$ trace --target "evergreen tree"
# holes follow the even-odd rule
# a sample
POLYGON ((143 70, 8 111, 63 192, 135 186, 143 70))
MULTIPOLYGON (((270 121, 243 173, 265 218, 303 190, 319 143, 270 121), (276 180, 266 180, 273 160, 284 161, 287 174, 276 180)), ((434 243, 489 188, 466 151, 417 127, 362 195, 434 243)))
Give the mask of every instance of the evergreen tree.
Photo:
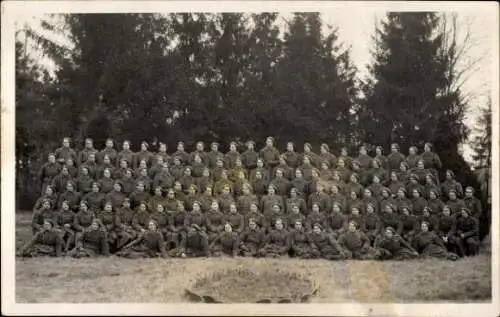
POLYGON ((475 137, 473 141, 473 149, 476 153, 471 157, 474 159, 476 168, 491 167, 491 160, 492 152, 491 154, 492 140, 492 131, 491 118, 492 114, 491 109, 491 98, 488 98, 487 106, 480 109, 480 114, 475 131, 477 135, 475 137))

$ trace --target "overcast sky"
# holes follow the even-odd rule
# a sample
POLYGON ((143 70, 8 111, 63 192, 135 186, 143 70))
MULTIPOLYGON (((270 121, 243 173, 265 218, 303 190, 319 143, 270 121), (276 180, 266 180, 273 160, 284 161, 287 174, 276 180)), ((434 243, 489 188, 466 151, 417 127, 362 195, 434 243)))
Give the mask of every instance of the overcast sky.
MULTIPOLYGON (((458 12, 459 26, 459 41, 463 40, 468 29, 470 29, 472 45, 467 54, 465 62, 484 56, 474 71, 470 73, 470 77, 464 86, 465 92, 472 94, 475 98, 467 112, 466 124, 470 127, 474 127, 478 107, 484 106, 487 97, 491 89, 492 47, 492 38, 493 30, 498 27, 493 14, 485 14, 485 10, 477 11, 473 9, 465 11, 461 10, 458 12)), ((337 7, 324 8, 320 10, 326 28, 326 24, 339 28, 339 39, 347 46, 351 48, 351 57, 358 69, 360 78, 366 76, 366 66, 371 60, 370 50, 373 44, 371 37, 374 33, 376 22, 383 18, 386 12, 383 7, 371 6, 355 7, 337 7)), ((39 24, 42 15, 35 15, 27 13, 18 17, 19 27, 26 23, 36 28, 39 24)), ((466 145, 464 149, 464 155, 468 161, 471 152, 466 145)), ((33 56, 37 57, 50 68, 51 64, 42 59, 40 55, 34 52, 33 56)), ((282 12, 282 18, 289 18, 291 14, 286 12, 282 12)), ((287 12, 292 12, 297 10, 287 8, 287 12)))

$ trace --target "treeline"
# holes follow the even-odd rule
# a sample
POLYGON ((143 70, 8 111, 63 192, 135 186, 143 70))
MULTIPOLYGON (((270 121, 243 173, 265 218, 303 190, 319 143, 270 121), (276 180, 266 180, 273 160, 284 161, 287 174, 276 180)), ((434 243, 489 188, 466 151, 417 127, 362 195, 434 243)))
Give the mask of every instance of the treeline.
POLYGON ((339 41, 337 29, 331 28, 325 33, 320 13, 295 13, 283 29, 278 26, 283 18, 276 13, 247 14, 243 13, 207 14, 203 13, 161 14, 68 14, 48 17, 41 24, 46 31, 65 34, 69 41, 68 45, 61 45, 36 30, 20 29, 58 66, 53 78, 35 61, 31 60, 22 41, 16 42, 16 137, 18 208, 29 208, 40 191, 34 180, 37 171, 51 150, 58 147, 64 135, 72 137, 75 148, 81 149, 84 137, 92 137, 97 148, 102 148, 107 137, 131 141, 133 150, 137 151, 141 141, 163 141, 173 152, 177 141, 182 140, 190 150, 196 141, 218 141, 224 151, 230 141, 263 140, 270 135, 274 136, 278 147, 284 149, 286 142, 292 140, 301 148, 304 141, 317 145, 326 141, 336 155, 345 144, 353 154, 361 144, 390 148, 390 143, 397 142, 405 153, 412 144, 421 148, 428 140, 443 157, 444 168, 456 171, 458 181, 478 187, 475 178, 458 151, 458 145, 466 139, 468 132, 463 122, 466 101, 457 84, 456 60, 460 58, 454 34, 447 29, 442 16, 427 12, 389 13, 377 28, 373 43, 370 80, 360 81, 345 44, 339 41))

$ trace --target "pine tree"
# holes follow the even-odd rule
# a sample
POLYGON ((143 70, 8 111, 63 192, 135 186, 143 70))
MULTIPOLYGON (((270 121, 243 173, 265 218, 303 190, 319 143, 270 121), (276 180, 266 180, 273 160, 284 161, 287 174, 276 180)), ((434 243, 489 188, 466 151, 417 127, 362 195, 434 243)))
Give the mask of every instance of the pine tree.
POLYGON ((491 160, 492 152, 491 154, 492 140, 492 129, 491 118, 492 114, 491 109, 491 98, 488 98, 487 106, 480 109, 480 114, 475 131, 477 135, 475 137, 473 141, 473 149, 475 153, 472 157, 475 162, 475 168, 491 167, 491 160))

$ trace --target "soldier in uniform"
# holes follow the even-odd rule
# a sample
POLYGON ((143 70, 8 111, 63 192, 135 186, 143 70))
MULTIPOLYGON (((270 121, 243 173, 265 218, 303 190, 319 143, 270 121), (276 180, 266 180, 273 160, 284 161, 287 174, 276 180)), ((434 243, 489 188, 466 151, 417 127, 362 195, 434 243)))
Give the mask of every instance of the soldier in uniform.
POLYGON ((207 168, 205 164, 203 162, 202 156, 198 155, 200 154, 195 153, 193 157, 192 164, 192 176, 198 181, 199 178, 203 177, 204 172, 207 168))
POLYGON ((44 199, 41 204, 41 207, 33 212, 32 219, 31 228, 32 226, 32 234, 34 235, 38 232, 42 230, 44 225, 44 220, 49 219, 53 220, 54 218, 54 213, 52 209, 51 203, 49 199, 44 199))
MULTIPOLYGON (((154 188, 154 195, 150 197, 148 201, 147 202, 147 206, 150 211, 154 211, 157 209, 157 205, 159 204, 163 206, 164 206, 166 200, 163 194, 163 190, 162 187, 158 186, 154 188)), ((161 224, 157 221, 159 226, 161 224)))
POLYGON ((109 169, 105 169, 103 172, 103 176, 99 179, 100 190, 105 194, 106 194, 112 191, 114 186, 115 181, 111 178, 111 172, 109 169))
POLYGON ((460 212, 460 210, 464 207, 466 207, 464 201, 460 199, 458 199, 456 190, 454 189, 450 189, 448 193, 448 200, 446 203, 450 208, 452 212, 452 215, 458 216, 460 212))
POLYGON ((75 215, 74 211, 70 209, 68 202, 64 201, 62 204, 60 211, 55 214, 55 225, 61 236, 64 248, 64 252, 68 252, 71 246, 75 245, 75 231, 73 230, 73 226, 75 215))
POLYGON ((424 151, 421 155, 421 157, 424 162, 425 168, 432 172, 437 180, 438 180, 438 171, 442 168, 442 164, 440 159, 438 155, 434 152, 432 150, 432 145, 429 143, 425 143, 424 147, 424 151))
POLYGON ((266 145, 260 152, 260 157, 262 157, 264 161, 265 165, 265 166, 268 170, 270 175, 272 175, 272 169, 278 164, 279 158, 279 152, 274 146, 274 138, 272 137, 267 137, 266 141, 266 145))
POLYGON ((339 245, 344 249, 346 254, 346 258, 350 259, 354 259, 369 260, 374 259, 378 257, 379 252, 370 246, 370 241, 363 232, 359 231, 359 224, 354 221, 350 221, 347 230, 342 234, 340 236, 338 240, 339 245))
POLYGON ((258 251, 262 248, 265 241, 265 232, 257 224, 255 218, 250 218, 248 221, 248 225, 245 230, 241 233, 240 240, 240 255, 247 257, 257 257, 260 255, 258 251))
POLYGON ((243 163, 239 157, 237 157, 234 164, 235 164, 233 168, 228 172, 228 178, 233 182, 235 182, 241 179, 245 179, 245 181, 248 177, 248 173, 247 170, 243 167, 243 163), (240 176, 240 174, 243 174, 243 177, 240 176))
POLYGON ((76 192, 75 189, 75 183, 71 181, 67 181, 69 182, 66 185, 66 191, 59 196, 57 209, 58 208, 62 207, 61 206, 62 201, 66 200, 70 203, 70 208, 74 210, 77 208, 78 204, 80 201, 81 197, 80 193, 76 192))
POLYGON ((433 175, 434 174, 428 173, 427 173, 425 177, 425 181, 424 188, 425 192, 424 193, 424 198, 429 199, 430 199, 430 191, 433 190, 440 194, 440 188, 438 187, 433 175))
POLYGON ((375 238, 380 234, 381 230, 381 221, 378 212, 377 213, 374 206, 372 203, 368 203, 366 206, 365 212, 362 217, 363 218, 362 222, 364 226, 363 230, 370 241, 371 245, 373 245, 375 238))
POLYGON ((342 158, 339 158, 337 162, 337 168, 333 171, 339 173, 341 181, 345 183, 346 183, 350 180, 352 172, 346 165, 346 161, 342 158))
POLYGON ((148 229, 144 233, 144 234, 138 237, 127 245, 116 255, 129 258, 139 258, 143 257, 150 258, 162 257, 166 257, 167 254, 165 248, 165 244, 164 237, 157 224, 156 220, 149 220, 148 225, 148 229))
POLYGON ((158 152, 156 153, 156 157, 162 156, 161 157, 163 158, 163 162, 165 163, 169 163, 170 161, 170 157, 167 152, 167 146, 165 143, 161 142, 159 144, 158 152))
POLYGON ((69 159, 73 160, 73 162, 77 162, 77 155, 74 149, 71 148, 70 142, 70 138, 68 137, 64 137, 62 143, 62 147, 56 149, 54 153, 55 154, 55 158, 58 163, 62 165, 69 159))
POLYGON ((116 160, 118 156, 117 152, 114 148, 114 141, 110 138, 108 138, 105 143, 105 147, 99 154, 98 160, 99 164, 104 162, 104 157, 107 155, 110 161, 109 163, 113 165, 116 165, 116 160))
POLYGON ((87 167, 83 165, 80 169, 80 174, 76 180, 75 179, 76 186, 76 190, 82 194, 83 195, 87 194, 87 193, 91 192, 92 183, 95 181, 89 176, 89 172, 87 167))
POLYGON ((257 196, 251 193, 251 185, 247 183, 243 186, 242 187, 243 195, 239 196, 237 200, 237 206, 239 211, 244 215, 248 214, 250 211, 250 207, 252 203, 254 203, 258 204, 259 200, 258 200, 257 196))
POLYGON ((312 232, 310 233, 308 238, 311 248, 311 254, 313 258, 323 258, 329 260, 342 260, 346 258, 346 253, 341 247, 333 236, 328 234, 324 232, 321 224, 315 223, 313 226, 312 232))
POLYGON ((135 189, 130 195, 131 202, 132 204, 132 208, 136 208, 142 202, 146 202, 148 201, 150 197, 149 193, 145 191, 145 186, 142 182, 138 182, 135 189))
POLYGON ((327 233, 336 239, 342 234, 344 230, 347 226, 347 221, 348 217, 342 213, 342 206, 339 202, 334 202, 332 206, 332 211, 327 214, 325 221, 325 229, 327 233))
MULTIPOLYGON (((41 181, 42 187, 42 192, 44 192, 46 187, 51 184, 53 184, 53 180, 61 173, 61 166, 57 163, 56 162, 56 158, 55 154, 51 153, 48 156, 48 162, 44 164, 41 168, 39 172, 39 180, 41 181)), ((66 171, 68 172, 68 170, 66 167, 66 171)), ((66 174, 69 175, 69 173, 66 174)))
POLYGON ((161 171, 160 171, 154 176, 153 181, 152 183, 153 187, 160 187, 164 190, 173 187, 175 181, 173 176, 171 175, 169 170, 168 163, 164 163, 163 162, 161 171))
POLYGON ((413 259, 418 257, 418 252, 415 251, 408 242, 404 240, 401 236, 397 235, 393 227, 387 227, 382 235, 381 235, 375 240, 374 245, 375 249, 378 251, 380 256, 379 259, 386 260, 408 260, 413 259))
POLYGON ((212 243, 218 235, 219 236, 223 232, 225 221, 226 216, 220 211, 219 207, 219 203, 214 199, 211 203, 211 208, 206 214, 206 223, 208 238, 209 243, 212 243))
POLYGON ((224 226, 224 232, 218 235, 212 242, 209 247, 212 256, 217 256, 225 255, 235 257, 238 255, 239 251, 240 240, 239 237, 239 233, 233 232, 231 224, 228 221, 224 226))
POLYGON ((185 228, 189 228, 192 224, 194 224, 198 225, 203 232, 206 232, 207 227, 205 214, 202 213, 199 201, 194 201, 192 205, 192 210, 188 212, 187 212, 186 216, 184 220, 184 226, 185 228))
POLYGON ((249 223, 249 219, 253 219, 259 227, 259 228, 264 229, 264 215, 259 211, 258 207, 258 203, 254 202, 252 202, 249 213, 245 215, 244 214, 245 222, 245 228, 247 228, 249 223))
POLYGON ((49 200, 51 208, 55 209, 57 205, 58 197, 53 188, 50 184, 45 189, 45 191, 43 195, 38 198, 37 199, 33 207, 33 212, 38 209, 42 207, 42 204, 44 200, 49 200))
POLYGON ((331 168, 335 168, 337 164, 337 158, 334 154, 330 152, 330 148, 329 147, 326 143, 322 143, 320 147, 320 156, 322 161, 324 162, 324 161, 328 162, 328 166, 331 168))
POLYGON ((119 250, 128 243, 132 241, 137 235, 136 231, 132 226, 132 220, 135 212, 131 209, 130 198, 125 198, 122 203, 122 206, 116 212, 116 222, 115 229, 116 227, 117 240, 116 249, 119 250))
POLYGON ((376 154, 375 158, 379 160, 380 162, 380 166, 384 169, 389 171, 389 165, 387 157, 384 156, 384 151, 382 146, 377 146, 375 150, 376 154))
POLYGON ((52 219, 45 219, 43 223, 43 227, 40 231, 36 232, 32 239, 26 244, 21 248, 18 254, 24 257, 31 257, 47 255, 52 256, 61 256, 63 243, 61 236, 55 228, 54 223, 52 219))
POLYGON ((192 186, 194 186, 196 192, 196 184, 195 186, 196 181, 194 177, 192 176, 191 171, 191 167, 187 166, 186 166, 184 170, 184 174, 179 180, 180 184, 181 182, 182 187, 187 194, 191 189, 192 186))
POLYGON ((199 227, 194 223, 189 229, 187 233, 183 237, 181 241, 180 246, 178 250, 173 250, 172 254, 183 258, 190 257, 206 257, 210 256, 209 246, 207 237, 206 233, 203 233, 199 227))
POLYGON ((460 197, 463 197, 463 190, 462 186, 459 182, 455 180, 455 175, 453 171, 451 170, 446 170, 446 180, 441 184, 442 194, 447 196, 444 198, 449 198, 448 194, 449 194, 450 190, 455 190, 456 194, 460 197))
POLYGON ((303 214, 307 214, 308 211, 306 202, 305 202, 304 198, 300 197, 297 192, 296 188, 292 187, 290 190, 290 198, 286 198, 286 205, 285 203, 286 209, 284 210, 288 213, 290 213, 292 209, 292 205, 296 205, 299 209, 299 211, 303 214))
POLYGON ((359 155, 357 159, 360 165, 360 168, 366 170, 370 169, 370 168, 372 164, 372 158, 367 154, 367 150, 365 145, 364 145, 360 147, 359 151, 359 155))
POLYGON ((103 228, 106 234, 106 240, 108 244, 108 248, 111 248, 112 245, 116 245, 117 238, 116 229, 116 214, 111 201, 104 202, 103 210, 97 214, 97 218, 99 222, 101 228, 103 228))
POLYGON ((312 225, 315 223, 319 223, 323 225, 324 227, 326 219, 326 215, 325 211, 320 209, 320 203, 316 202, 314 202, 311 207, 311 211, 307 216, 306 226, 306 230, 311 231, 312 229, 312 225))
POLYGON ((456 234, 456 226, 457 222, 455 217, 451 215, 451 211, 449 207, 445 206, 441 214, 436 217, 435 228, 434 230, 438 236, 442 239, 448 251, 461 255, 462 255, 459 248, 458 241, 456 234))
POLYGON ((399 145, 395 143, 394 142, 391 146, 391 152, 387 157, 389 167, 391 171, 395 171, 399 170, 401 162, 405 161, 405 157, 404 156, 400 151, 399 145))
POLYGON ((184 146, 184 142, 180 141, 179 141, 177 145, 177 151, 172 154, 172 157, 178 157, 180 161, 181 165, 185 165, 189 164, 190 160, 190 156, 189 155, 185 150, 184 146))
POLYGON ((229 213, 225 215, 224 219, 226 223, 228 223, 231 225, 232 231, 237 232, 235 233, 240 234, 244 229, 244 223, 245 225, 244 217, 238 210, 235 203, 231 203, 229 207, 229 213))
POLYGON ((419 188, 415 188, 412 190, 412 194, 411 205, 413 213, 418 217, 422 216, 423 212, 423 210, 428 204, 426 200, 421 196, 423 191, 423 190, 419 188))
POLYGON ((287 165, 294 169, 298 167, 300 163, 299 164, 300 161, 298 153, 295 151, 295 147, 293 142, 288 142, 287 145, 286 152, 282 153, 285 158, 287 165))
POLYGON ((271 257, 276 258, 287 254, 289 250, 288 237, 288 231, 284 227, 284 223, 280 218, 275 221, 274 227, 268 234, 265 239, 265 242, 263 247, 259 252, 261 256, 266 257, 271 257))
POLYGON ((395 195, 401 188, 405 190, 406 192, 406 185, 399 177, 398 173, 394 171, 392 171, 391 174, 391 179, 389 184, 388 185, 389 190, 395 195))
POLYGON ((466 256, 472 256, 478 254, 480 242, 479 237, 479 222, 477 218, 471 215, 470 210, 466 207, 462 207, 460 216, 457 219, 457 224, 456 226, 457 230, 458 244, 460 248, 462 254, 466 256))
POLYGON ((218 149, 220 143, 214 142, 211 145, 211 151, 207 153, 207 165, 211 170, 215 168, 216 168, 218 159, 219 160, 223 160, 224 156, 218 149))
POLYGON ((197 160, 196 161, 196 157, 200 157, 199 158, 198 164, 203 164, 203 165, 207 164, 206 154, 204 150, 204 144, 202 141, 198 141, 196 144, 196 148, 194 152, 192 152, 190 156, 190 160, 189 164, 194 165, 197 160))
POLYGON ((283 170, 277 168, 276 173, 276 178, 273 179, 270 184, 276 188, 276 194, 284 197, 288 194, 290 187, 291 189, 291 184, 289 180, 284 177, 284 175, 283 170))
POLYGON ((417 167, 417 163, 420 158, 420 157, 418 154, 418 150, 416 146, 410 146, 408 155, 405 159, 405 160, 407 163, 410 170, 414 169, 417 167))
POLYGON ((402 237, 402 238, 410 243, 412 243, 414 237, 417 233, 419 224, 419 218, 412 213, 411 206, 404 206, 402 209, 402 213, 399 218, 400 218, 400 224, 397 230, 398 235, 402 237))
POLYGON ((233 169, 236 165, 236 161, 239 157, 240 159, 240 154, 237 150, 237 145, 235 142, 231 142, 229 146, 229 150, 224 157, 224 167, 229 170, 233 169))
POLYGON ((123 150, 118 153, 117 159, 120 163, 121 166, 121 161, 125 160, 127 163, 127 167, 131 167, 132 169, 134 162, 134 153, 131 151, 130 146, 130 141, 126 140, 125 140, 122 145, 122 149, 123 150))
POLYGON ((455 254, 447 251, 446 247, 442 239, 434 232, 429 230, 429 223, 423 222, 422 221, 420 231, 415 237, 412 242, 412 245, 416 251, 420 254, 425 257, 430 257, 441 258, 451 260, 457 260, 458 256, 455 254))
POLYGON ((375 214, 379 212, 379 203, 377 199, 377 198, 374 197, 372 192, 369 188, 365 188, 363 192, 362 207, 363 212, 366 212, 368 205, 371 205, 374 210, 375 214))
MULTIPOLYGON (((53 188, 55 192, 59 194, 65 191, 68 182, 73 180, 73 179, 69 174, 68 168, 64 165, 61 169, 61 172, 52 179, 51 186, 53 188)), ((49 186, 47 184, 45 187, 49 186)))
POLYGON ((471 216, 476 218, 477 220, 481 219, 482 213, 482 208, 481 201, 474 196, 474 188, 471 186, 467 186, 465 190, 465 197, 463 200, 466 207, 470 210, 471 216))
POLYGON ((79 152, 77 160, 79 166, 82 164, 87 162, 88 160, 89 155, 92 154, 95 156, 98 152, 94 147, 93 144, 93 140, 90 138, 86 138, 85 141, 85 146, 83 150, 79 152))
POLYGON ((290 207, 290 210, 287 215, 286 220, 286 229, 288 230, 292 230, 297 220, 304 224, 306 223, 306 216, 302 213, 301 213, 298 205, 294 203, 292 203, 290 207))
POLYGON ((95 257, 99 255, 109 256, 109 248, 106 237, 106 233, 104 229, 100 227, 98 219, 93 219, 90 226, 82 231, 80 235, 77 235, 76 242, 76 247, 68 253, 69 256, 77 258, 86 257, 95 257))
POLYGON ((294 224, 294 229, 290 232, 288 237, 289 253, 292 257, 305 258, 303 259, 313 258, 310 245, 309 236, 306 232, 301 221, 297 219, 294 224))

